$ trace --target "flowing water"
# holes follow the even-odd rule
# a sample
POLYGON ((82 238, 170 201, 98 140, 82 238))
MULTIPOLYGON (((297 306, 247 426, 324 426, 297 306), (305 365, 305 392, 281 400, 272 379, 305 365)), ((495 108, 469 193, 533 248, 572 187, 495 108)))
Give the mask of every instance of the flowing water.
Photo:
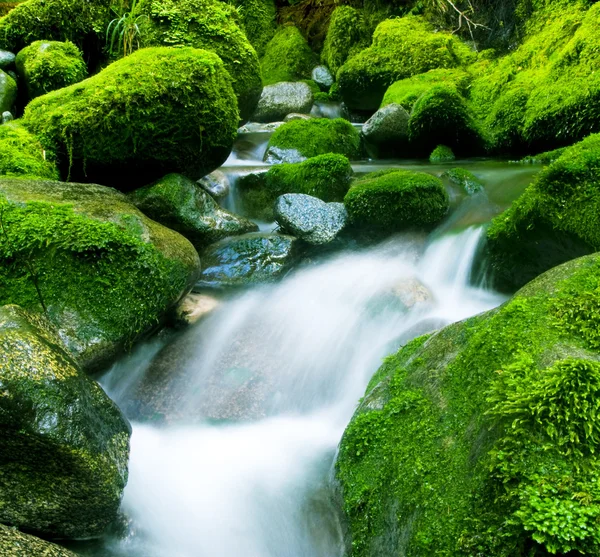
MULTIPOLYGON (((132 355, 115 365, 102 381, 105 388, 133 421, 129 483, 124 494, 123 511, 129 518, 128 534, 122 539, 107 541, 97 555, 144 557, 342 557, 341 524, 332 498, 330 482, 336 447, 369 380, 384 358, 415 336, 499 305, 504 298, 471 282, 472 269, 486 222, 522 190, 536 169, 481 161, 465 162, 487 183, 486 192, 468 198, 454 191, 452 216, 431 235, 401 234, 374 246, 346 250, 303 265, 278 283, 231 295, 205 320, 179 336, 156 339, 138 347, 132 355)), ((253 138, 261 144, 245 143, 250 168, 259 166, 264 138, 253 138)), ((232 178, 250 170, 242 165, 243 147, 223 169, 232 178)), ((419 163, 389 163, 385 164, 424 169, 419 163)), ((370 162, 355 166, 358 172, 373 170, 370 162)), ((426 170, 437 174, 443 169, 427 165, 426 170)))

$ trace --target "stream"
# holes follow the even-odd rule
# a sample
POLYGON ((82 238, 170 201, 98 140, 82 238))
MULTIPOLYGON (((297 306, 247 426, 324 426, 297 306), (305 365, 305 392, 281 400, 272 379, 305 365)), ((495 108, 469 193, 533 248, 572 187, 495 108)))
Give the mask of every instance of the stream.
MULTIPOLYGON (((430 234, 401 234, 374 245, 340 251, 299 267, 278 283, 229 294, 217 310, 200 323, 180 334, 160 335, 138 347, 100 379, 104 388, 130 418, 133 426, 129 480, 121 507, 127 519, 126 536, 103 540, 101 547, 82 549, 83 554, 120 557, 342 557, 342 525, 332 498, 331 481, 337 445, 370 378, 386 357, 414 337, 497 306, 505 299, 485 286, 484 276, 472 272, 486 223, 520 194, 540 167, 515 165, 496 161, 473 160, 435 166, 421 161, 362 162, 353 165, 357 174, 394 166, 439 174, 445 169, 458 166, 472 170, 487 188, 472 197, 450 187, 452 210, 445 222, 430 234)), ((241 136, 231 157, 221 169, 232 182, 232 192, 223 205, 236 209, 235 179, 241 174, 266 168, 261 160, 269 133, 255 132, 241 136)), ((260 223, 263 229, 273 228, 273 223, 260 223)))

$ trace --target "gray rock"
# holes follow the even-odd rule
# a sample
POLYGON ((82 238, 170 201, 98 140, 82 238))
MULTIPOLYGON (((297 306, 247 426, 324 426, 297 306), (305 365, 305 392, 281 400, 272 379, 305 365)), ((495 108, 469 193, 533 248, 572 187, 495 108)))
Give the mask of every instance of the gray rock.
POLYGON ((303 156, 297 149, 284 149, 272 146, 267 149, 264 156, 264 161, 269 164, 296 163, 305 161, 308 157, 303 156))
POLYGON ((16 80, 0 69, 0 113, 12 110, 17 98, 17 85, 16 80))
POLYGON ((11 112, 9 111, 4 111, 2 114, 2 124, 5 124, 13 120, 14 118, 11 112))
POLYGON ((406 143, 408 139, 408 128, 409 114, 401 105, 392 103, 378 110, 362 127, 362 134, 366 142, 369 151, 372 156, 376 156, 397 153, 406 143))
POLYGON ((294 261, 298 252, 297 239, 293 237, 271 233, 253 233, 223 240, 208 247, 202 254, 203 268, 197 287, 226 287, 273 282, 289 269, 294 261))
POLYGON ((309 113, 313 104, 314 98, 313 94, 310 88, 306 83, 300 82, 282 82, 268 86, 264 88, 252 120, 258 122, 272 122, 281 121, 287 114, 294 113, 309 113))
POLYGON ((311 77, 314 82, 318 85, 321 90, 326 91, 333 85, 334 79, 331 73, 327 67, 322 65, 316 67, 312 70, 311 77))
POLYGON ((0 70, 5 71, 14 68, 16 55, 14 53, 4 50, 0 50, 0 70))
POLYGON ((282 121, 278 122, 263 123, 255 122, 249 122, 238 128, 238 134, 253 133, 271 133, 281 126, 285 122, 282 121))
POLYGON ((308 120, 314 117, 309 114, 292 113, 290 114, 289 114, 285 117, 283 122, 286 123, 290 121, 297 120, 308 120))
POLYGON ((226 197, 230 191, 230 183, 228 178, 222 171, 216 170, 196 182, 208 193, 213 197, 218 199, 226 197))
POLYGON ((327 203, 317 198, 303 194, 284 194, 278 198, 275 204, 275 213, 277 221, 284 230, 313 245, 321 245, 331 242, 345 226, 349 217, 343 203, 327 203))

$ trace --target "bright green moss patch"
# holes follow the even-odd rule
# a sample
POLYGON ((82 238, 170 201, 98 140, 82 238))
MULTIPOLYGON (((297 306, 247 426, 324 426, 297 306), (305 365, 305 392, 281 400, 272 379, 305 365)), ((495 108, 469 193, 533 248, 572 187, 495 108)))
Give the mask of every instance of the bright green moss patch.
POLYGON ((525 164, 542 164, 547 165, 552 163, 560 157, 564 152, 567 148, 559 148, 554 150, 545 152, 530 156, 525 157, 518 162, 525 164))
POLYGON ((323 154, 332 153, 340 154, 352 160, 358 157, 360 149, 360 135, 356 128, 348 121, 344 119, 319 119, 315 119, 291 121, 279 127, 273 134, 268 143, 267 154, 272 147, 282 150, 295 150, 301 155, 308 158, 323 154))
POLYGON ((0 110, 13 112, 17 98, 17 83, 9 74, 1 70, 0 71, 0 110))
POLYGON ((78 84, 38 97, 27 106, 22 123, 38 137, 45 148, 56 151, 64 176, 85 181, 93 181, 127 189, 147 183, 173 170, 197 179, 218 167, 229 155, 237 131, 238 113, 230 78, 221 61, 214 53, 191 48, 151 48, 140 50, 112 64, 98 74, 78 84))
POLYGON ((360 11, 350 6, 337 6, 331 17, 326 37, 321 55, 322 62, 327 65, 334 76, 336 75, 340 67, 344 64, 346 60, 369 46, 368 35, 364 24, 362 15, 360 11))
POLYGON ((448 147, 444 145, 438 145, 432 152, 429 157, 430 163, 439 163, 450 162, 455 160, 455 156, 452 150, 448 147))
POLYGON ((438 68, 453 68, 462 66, 475 60, 475 54, 455 36, 441 32, 435 33, 433 27, 420 17, 408 16, 398 19, 386 20, 379 24, 374 34, 372 45, 347 61, 338 72, 338 82, 342 96, 350 108, 361 110, 376 110, 380 105, 386 90, 394 82, 438 68))
POLYGON ((551 267, 578 256, 600 249, 600 229, 598 217, 600 213, 600 135, 596 134, 569 148, 553 163, 542 171, 519 199, 506 211, 494 219, 487 234, 490 263, 498 287, 509 290, 520 286, 551 267))
MULTIPOLYGON (((600 367, 597 353, 588 351, 585 337, 563 325, 575 322, 567 310, 559 320, 556 315, 571 295, 597 297, 600 281, 600 258, 594 255, 559 266, 530 284, 503 307, 444 329, 433 336, 418 339, 387 360, 368 386, 367 393, 343 437, 336 466, 349 525, 348 549, 354 557, 400 555, 525 557, 555 554, 597 554, 600 550, 597 523, 600 511, 598 444, 600 440, 597 417, 600 410, 600 367)), ((598 328, 598 312, 584 310, 574 319, 588 328, 598 328)))
POLYGON ((446 178, 453 184, 460 186, 467 194, 471 195, 484 190, 484 186, 478 178, 474 174, 467 170, 460 168, 453 168, 443 173, 441 178, 446 178))
POLYGON ((16 58, 17 70, 27 89, 28 98, 32 99, 45 93, 80 82, 87 77, 87 69, 80 50, 71 42, 43 41, 36 41, 19 52, 16 58))
POLYGON ((344 202, 352 223, 357 226, 388 231, 395 231, 413 227, 429 227, 439 222, 446 214, 449 204, 448 194, 439 179, 427 173, 404 171, 383 171, 365 176, 352 186, 344 198, 344 202))
POLYGON ((40 142, 17 121, 8 123, 0 126, 0 176, 30 176, 49 179, 58 179, 58 171, 53 162, 53 156, 51 152, 44 150, 40 142))
POLYGON ((248 39, 256 51, 259 57, 263 55, 267 44, 274 35, 276 27, 276 9, 274 0, 236 0, 235 4, 239 13, 241 25, 245 32, 248 39))
POLYGON ((278 82, 289 81, 299 81, 310 77, 311 71, 316 64, 316 59, 308 44, 300 32, 296 27, 288 25, 279 29, 266 47, 264 56, 261 60, 261 66, 264 85, 270 85, 278 82))

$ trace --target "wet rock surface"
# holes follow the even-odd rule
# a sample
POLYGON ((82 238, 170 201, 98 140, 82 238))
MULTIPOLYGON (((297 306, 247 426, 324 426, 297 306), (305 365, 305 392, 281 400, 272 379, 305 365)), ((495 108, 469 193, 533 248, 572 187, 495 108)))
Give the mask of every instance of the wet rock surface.
POLYGON ((264 88, 252 119, 257 122, 272 122, 281 121, 287 115, 291 113, 310 113, 314 98, 310 88, 306 83, 300 82, 281 82, 264 88))

